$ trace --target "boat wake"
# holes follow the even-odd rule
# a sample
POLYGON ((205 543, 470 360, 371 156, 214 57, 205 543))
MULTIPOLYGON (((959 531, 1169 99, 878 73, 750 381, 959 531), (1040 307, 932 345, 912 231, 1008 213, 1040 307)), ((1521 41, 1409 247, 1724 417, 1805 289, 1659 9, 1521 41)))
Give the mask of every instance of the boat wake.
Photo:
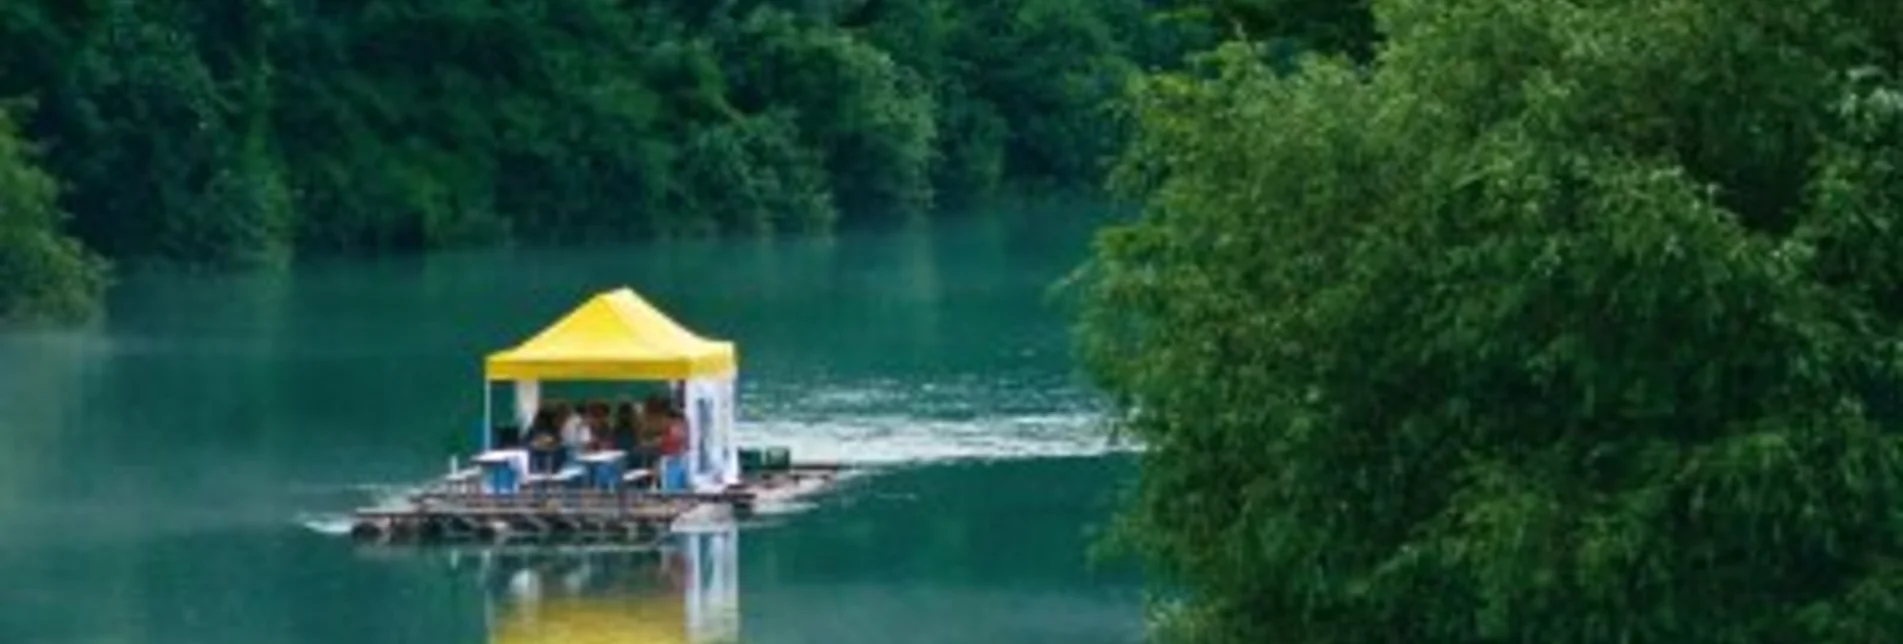
MULTIPOLYGON (((423 487, 418 484, 359 483, 353 484, 318 486, 303 486, 292 491, 323 497, 326 505, 346 504, 353 508, 386 509, 400 509, 409 506, 409 497, 423 487)), ((290 519, 294 524, 317 534, 328 536, 345 536, 349 534, 354 524, 352 515, 348 512, 301 512, 290 519)))
POLYGON ((742 394, 744 415, 737 428, 741 445, 782 446, 789 448, 796 462, 826 462, 863 466, 915 465, 959 461, 1096 456, 1137 451, 1137 445, 1114 439, 1099 401, 1060 378, 1019 376, 990 378, 965 376, 927 383, 879 379, 793 387, 765 386, 742 394))
POLYGON ((325 514, 305 513, 299 515, 294 519, 294 523, 312 532, 327 536, 345 536, 350 533, 352 526, 352 520, 350 516, 345 514, 325 514))
POLYGON ((942 462, 1094 456, 1136 452, 1139 448, 1130 442, 1115 440, 1102 425, 1101 415, 1091 413, 1060 413, 997 418, 933 419, 901 415, 825 417, 740 423, 738 435, 742 445, 781 446, 789 448, 795 461, 831 463, 862 466, 919 465, 942 462))

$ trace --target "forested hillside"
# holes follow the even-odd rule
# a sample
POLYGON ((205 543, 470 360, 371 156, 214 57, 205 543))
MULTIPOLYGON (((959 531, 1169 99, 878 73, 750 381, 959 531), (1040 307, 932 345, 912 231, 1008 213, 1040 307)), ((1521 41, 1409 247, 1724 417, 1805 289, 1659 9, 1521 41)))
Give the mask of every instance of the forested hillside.
POLYGON ((163 260, 212 267, 279 265, 299 253, 379 252, 509 240, 560 243, 716 233, 806 232, 948 210, 1004 193, 1094 189, 1121 137, 1106 103, 1141 66, 1175 60, 1185 31, 1149 20, 1144 0, 572 0, 26 0, 0 6, 0 97, 31 100, 7 110, 43 155, 21 159, 58 179, 66 232, 115 261, 163 260))

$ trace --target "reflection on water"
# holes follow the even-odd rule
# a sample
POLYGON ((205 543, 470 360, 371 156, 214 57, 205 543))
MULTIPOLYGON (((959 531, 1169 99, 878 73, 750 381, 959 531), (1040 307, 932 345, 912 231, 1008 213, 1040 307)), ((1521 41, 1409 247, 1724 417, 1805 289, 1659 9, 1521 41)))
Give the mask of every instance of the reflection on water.
POLYGON ((490 644, 731 644, 740 640, 738 531, 731 525, 715 530, 672 535, 657 546, 581 546, 509 545, 440 551, 455 569, 481 587, 490 644))

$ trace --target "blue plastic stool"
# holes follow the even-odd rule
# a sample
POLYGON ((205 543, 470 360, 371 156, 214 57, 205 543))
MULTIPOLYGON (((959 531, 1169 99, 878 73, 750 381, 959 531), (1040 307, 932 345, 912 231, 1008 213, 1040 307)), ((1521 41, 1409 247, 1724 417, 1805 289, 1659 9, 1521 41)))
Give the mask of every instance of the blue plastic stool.
POLYGON ((688 486, 688 478, 686 469, 680 457, 672 456, 662 458, 661 490, 670 492, 687 490, 688 486))
POLYGON ((484 463, 483 467, 486 475, 487 491, 493 494, 511 494, 518 490, 517 474, 515 468, 505 463, 484 463))
POLYGON ((607 490, 613 490, 618 488, 622 475, 622 468, 619 463, 586 461, 586 465, 589 471, 589 479, 591 484, 598 489, 607 490))

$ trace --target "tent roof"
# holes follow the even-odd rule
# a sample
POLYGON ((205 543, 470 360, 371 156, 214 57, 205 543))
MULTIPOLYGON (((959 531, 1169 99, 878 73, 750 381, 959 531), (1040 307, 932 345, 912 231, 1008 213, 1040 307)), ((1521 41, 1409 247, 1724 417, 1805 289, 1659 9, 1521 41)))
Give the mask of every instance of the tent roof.
POLYGON ((596 295, 536 335, 513 348, 491 354, 486 359, 485 373, 487 380, 676 380, 731 374, 738 368, 733 343, 702 338, 677 324, 630 289, 624 287, 596 295))

